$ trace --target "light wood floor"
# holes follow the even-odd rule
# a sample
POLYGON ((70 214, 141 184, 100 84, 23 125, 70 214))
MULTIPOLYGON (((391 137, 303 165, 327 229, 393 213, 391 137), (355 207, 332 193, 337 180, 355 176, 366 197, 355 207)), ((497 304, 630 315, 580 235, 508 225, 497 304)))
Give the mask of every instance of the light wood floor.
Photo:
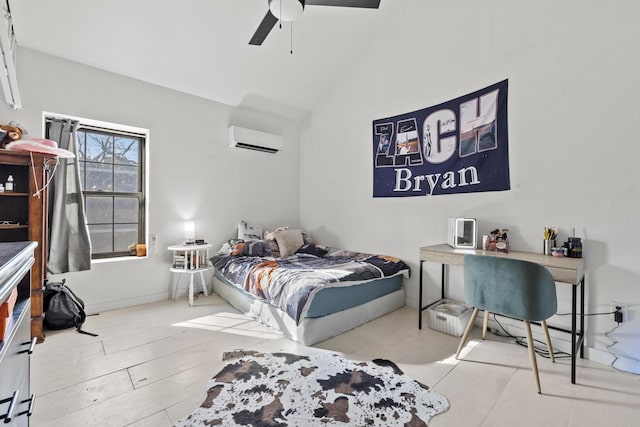
POLYGON ((334 351, 353 359, 387 358, 396 362, 405 373, 447 396, 451 406, 449 411, 433 418, 429 426, 519 426, 635 426, 640 418, 640 377, 584 360, 579 361, 577 385, 571 385, 569 377, 570 367, 568 359, 552 364, 549 360, 538 358, 543 395, 536 394, 526 349, 491 335, 484 342, 478 339, 478 327, 465 349, 463 362, 453 359, 459 339, 427 329, 417 330, 417 310, 406 307, 361 327, 312 347, 306 347, 286 339, 237 312, 215 295, 198 299, 193 307, 188 307, 185 299, 160 302, 107 312, 87 318, 84 329, 100 334, 96 338, 79 334, 72 330, 49 332, 45 342, 37 346, 32 358, 32 392, 38 394, 31 426, 37 427, 134 426, 165 427, 187 415, 204 401, 206 381, 222 368, 221 353, 235 349, 253 349, 263 351, 282 351, 306 354, 323 351, 334 351))

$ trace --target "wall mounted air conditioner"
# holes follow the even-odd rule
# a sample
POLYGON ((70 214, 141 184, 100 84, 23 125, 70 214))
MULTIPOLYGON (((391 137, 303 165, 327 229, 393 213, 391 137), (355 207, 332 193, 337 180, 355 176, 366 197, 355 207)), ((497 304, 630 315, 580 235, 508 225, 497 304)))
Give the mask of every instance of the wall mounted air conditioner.
POLYGON ((17 83, 16 60, 16 40, 11 15, 6 1, 5 0, 0 8, 0 43, 0 52, 2 56, 0 63, 0 85, 4 94, 6 103, 10 105, 13 109, 21 109, 21 101, 17 83))
POLYGON ((284 138, 281 136, 254 130, 237 126, 229 126, 228 131, 228 146, 233 147, 270 153, 275 154, 284 147, 284 138))

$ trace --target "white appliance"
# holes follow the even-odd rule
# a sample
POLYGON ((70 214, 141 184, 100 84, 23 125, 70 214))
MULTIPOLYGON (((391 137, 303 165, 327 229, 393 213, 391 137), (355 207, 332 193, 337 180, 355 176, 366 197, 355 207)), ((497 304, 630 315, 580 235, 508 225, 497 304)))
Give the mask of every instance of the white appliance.
POLYGON ((284 139, 282 136, 259 131, 237 126, 229 126, 228 131, 228 146, 233 147, 258 151, 274 154, 284 148, 284 139))
POLYGON ((477 222, 475 218, 448 218, 448 224, 447 243, 454 248, 460 248, 475 249, 477 246, 477 222))

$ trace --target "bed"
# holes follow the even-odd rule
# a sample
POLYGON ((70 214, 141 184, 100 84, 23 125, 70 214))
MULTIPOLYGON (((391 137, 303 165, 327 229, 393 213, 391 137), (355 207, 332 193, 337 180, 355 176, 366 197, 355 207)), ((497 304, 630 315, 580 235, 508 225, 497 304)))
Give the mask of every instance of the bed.
MULTIPOLYGON (((394 257, 341 250, 330 249, 314 243, 306 243, 292 251, 281 235, 279 239, 253 240, 238 240, 229 242, 227 250, 222 250, 210 259, 214 270, 213 286, 215 292, 238 310, 283 333, 286 337, 306 345, 311 345, 347 331, 404 306, 406 301, 402 278, 409 276, 409 267, 402 261, 394 257)), ((297 240, 291 247, 296 247, 301 241, 297 240)))

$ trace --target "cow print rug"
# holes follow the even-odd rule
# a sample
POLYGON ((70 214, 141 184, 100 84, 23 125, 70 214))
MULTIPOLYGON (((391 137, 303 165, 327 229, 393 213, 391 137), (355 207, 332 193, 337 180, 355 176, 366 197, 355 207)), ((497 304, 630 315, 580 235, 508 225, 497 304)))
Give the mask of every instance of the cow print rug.
POLYGON ((369 362, 350 361, 334 354, 328 353, 306 356, 284 353, 263 353, 252 351, 236 351, 223 354, 223 360, 231 362, 209 381, 207 398, 192 414, 176 423, 177 427, 250 425, 259 426, 426 426, 431 417, 447 410, 449 406, 447 398, 407 376, 392 362, 380 359, 369 362))

